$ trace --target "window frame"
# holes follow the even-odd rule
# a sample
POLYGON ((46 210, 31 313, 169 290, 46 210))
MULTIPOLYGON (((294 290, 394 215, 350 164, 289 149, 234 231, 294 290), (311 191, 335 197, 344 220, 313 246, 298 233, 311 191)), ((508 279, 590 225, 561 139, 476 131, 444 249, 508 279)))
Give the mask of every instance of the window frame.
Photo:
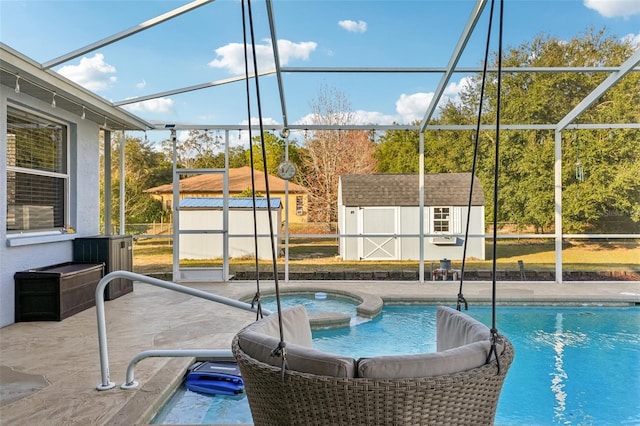
MULTIPOLYGON (((450 206, 434 206, 432 209, 432 229, 434 234, 444 234, 444 235, 452 233, 452 222, 453 208, 450 206), (436 225, 437 223, 444 224, 446 223, 446 230, 438 230, 436 225), (438 215, 443 215, 445 208, 447 216, 446 219, 441 218, 437 218, 438 215), (442 210, 439 214, 437 210, 442 210)), ((442 228, 441 226, 438 228, 442 228)))
MULTIPOLYGON (((6 235, 8 239, 23 236, 41 236, 54 235, 66 232, 70 218, 70 193, 72 173, 71 158, 71 126, 63 120, 40 112, 35 109, 13 104, 7 105, 5 120, 7 124, 7 135, 11 131, 9 117, 13 114, 18 118, 27 121, 34 117, 60 127, 63 139, 56 143, 63 145, 59 149, 64 150, 60 161, 64 161, 64 172, 42 170, 35 168, 10 165, 8 159, 9 151, 5 152, 6 177, 7 181, 3 189, 7 195, 7 216, 5 226, 6 235), (9 173, 17 173, 48 178, 62 179, 62 201, 61 205, 63 210, 62 224, 58 225, 54 222, 53 227, 26 229, 9 229, 9 220, 8 213, 11 202, 8 196, 9 173)), ((60 202, 60 198, 56 198, 56 205, 60 202)))
POLYGON ((303 216, 304 214, 304 199, 302 195, 296 195, 296 215, 299 216, 303 216))

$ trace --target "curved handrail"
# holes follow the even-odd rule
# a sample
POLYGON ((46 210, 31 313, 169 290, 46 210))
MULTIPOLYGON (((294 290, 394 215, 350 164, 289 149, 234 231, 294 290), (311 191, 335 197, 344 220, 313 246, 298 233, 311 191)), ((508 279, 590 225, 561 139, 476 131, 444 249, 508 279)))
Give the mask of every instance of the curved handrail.
MULTIPOLYGON (((258 311, 247 303, 215 294, 147 276, 127 271, 114 271, 104 276, 97 284, 95 296, 97 320, 101 375, 101 382, 97 387, 98 390, 107 390, 115 387, 115 383, 110 381, 106 328, 105 308, 104 299, 104 290, 108 283, 117 278, 123 278, 156 286, 227 305, 236 308, 252 312, 258 311)), ((261 309, 265 315, 270 315, 272 311, 261 309)))
POLYGON ((141 352, 134 357, 127 368, 126 375, 126 382, 120 386, 123 389, 132 389, 137 388, 138 384, 134 377, 134 371, 137 364, 142 360, 151 357, 188 357, 214 359, 233 359, 233 355, 231 349, 216 349, 212 350, 202 349, 179 349, 177 350, 150 350, 141 352))

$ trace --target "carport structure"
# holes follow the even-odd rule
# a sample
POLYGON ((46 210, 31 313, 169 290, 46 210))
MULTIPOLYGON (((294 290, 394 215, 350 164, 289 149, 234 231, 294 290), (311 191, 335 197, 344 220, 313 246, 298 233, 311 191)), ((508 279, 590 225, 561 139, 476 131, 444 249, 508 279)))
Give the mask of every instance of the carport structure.
MULTIPOLYGON (((392 130, 418 130, 420 135, 420 156, 416 184, 419 188, 421 212, 424 208, 424 136, 426 132, 444 130, 476 130, 473 125, 434 125, 431 121, 448 86, 455 74, 474 74, 482 71, 482 67, 469 67, 459 65, 471 38, 486 31, 478 23, 488 15, 487 0, 473 2, 466 20, 460 23, 460 33, 446 64, 426 67, 405 66, 381 67, 359 65, 336 67, 294 67, 285 65, 278 48, 278 34, 283 24, 278 18, 278 1, 266 0, 258 4, 264 16, 263 33, 268 34, 273 55, 273 68, 249 75, 250 79, 268 80, 272 86, 270 94, 276 94, 278 124, 267 124, 261 128, 255 124, 219 123, 187 124, 176 122, 159 122, 141 118, 136 126, 131 125, 131 115, 123 109, 121 118, 106 111, 86 112, 80 96, 63 95, 76 89, 72 86, 69 90, 55 88, 46 78, 55 68, 95 51, 108 47, 117 49, 124 40, 153 28, 161 28, 182 15, 210 12, 215 15, 218 6, 214 0, 196 0, 70 52, 39 64, 32 63, 33 70, 18 69, 10 57, 0 58, 1 77, 4 85, 12 85, 19 75, 21 90, 42 101, 51 102, 52 94, 59 90, 57 99, 68 104, 68 109, 84 117, 85 113, 104 116, 105 141, 110 141, 112 132, 121 131, 122 139, 127 131, 155 131, 170 132, 174 147, 174 199, 178 199, 178 176, 206 173, 226 173, 226 169, 178 169, 175 163, 175 153, 178 131, 191 130, 219 131, 224 133, 225 148, 228 152, 231 134, 237 131, 251 131, 298 132, 329 130, 362 130, 382 132, 392 130), (423 78, 436 76, 438 80, 434 93, 418 124, 405 124, 357 123, 335 126, 292 122, 288 108, 291 97, 297 95, 288 90, 287 78, 303 78, 311 80, 319 76, 329 76, 334 74, 348 74, 367 79, 380 75, 423 78)), ((506 67, 501 70, 507 73, 557 73, 561 72, 604 73, 606 78, 556 123, 526 123, 501 125, 502 130, 541 130, 555 132, 554 169, 555 226, 553 235, 514 235, 501 237, 553 238, 555 242, 555 276, 557 282, 562 282, 562 240, 569 238, 640 238, 639 234, 574 235, 562 233, 562 131, 581 129, 640 129, 640 123, 578 123, 575 121, 612 87, 629 73, 640 71, 640 47, 634 53, 618 66, 564 67, 506 67)), ((113 102, 103 101, 107 105, 115 108, 179 95, 210 96, 216 101, 215 91, 231 86, 244 90, 246 76, 240 75, 230 78, 190 85, 176 84, 175 88, 113 102)), ((174 276, 179 276, 178 248, 174 246, 174 276)), ((424 250, 421 249, 419 277, 424 282, 424 250)), ((110 200, 105 201, 105 221, 110 222, 110 200)), ((180 231, 179 222, 175 219, 174 242, 179 240, 180 231)), ((422 212, 420 226, 421 244, 426 236, 422 212)), ((285 247, 285 280, 288 280, 288 249, 285 247)), ((496 125, 483 123, 479 130, 492 130, 496 125)), ((292 236, 286 225, 284 238, 286 245, 292 236)), ((124 213, 120 214, 120 229, 124 230, 124 213)), ((121 212, 124 212, 124 199, 120 198, 121 212)), ((337 3, 326 2, 329 8, 337 3)), ((228 263, 224 268, 228 278, 228 263)), ((108 178, 105 187, 111 188, 108 178)), ((488 69, 492 74, 497 69, 488 69)))

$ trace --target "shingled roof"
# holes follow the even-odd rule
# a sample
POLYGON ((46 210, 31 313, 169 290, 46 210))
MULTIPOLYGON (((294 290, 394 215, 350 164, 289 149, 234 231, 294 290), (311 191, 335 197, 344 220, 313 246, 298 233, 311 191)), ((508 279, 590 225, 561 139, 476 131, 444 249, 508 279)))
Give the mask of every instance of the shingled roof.
MULTIPOLYGON (((203 193, 222 192, 223 188, 223 176, 220 172, 219 173, 203 174, 181 179, 179 185, 180 192, 195 193, 203 193)), ((238 168, 230 168, 228 173, 229 181, 229 193, 239 193, 251 187, 251 168, 246 166, 238 168)), ((285 192, 285 180, 275 176, 269 175, 269 188, 271 192, 285 192)), ((266 193, 266 188, 264 176, 264 172, 255 170, 255 186, 257 192, 266 193)), ((153 187, 144 192, 155 193, 171 193, 173 190, 173 183, 153 187)), ((303 186, 290 182, 289 185, 289 192, 294 193, 303 193, 307 191, 303 186)))
MULTIPOLYGON (((340 176, 342 188, 342 204, 346 206, 419 206, 419 199, 418 174, 363 174, 355 175, 349 174, 340 176)), ((466 206, 468 202, 471 179, 471 173, 439 173, 435 174, 424 174, 425 206, 466 206)), ((472 205, 484 206, 485 201, 480 180, 475 176, 472 205)))

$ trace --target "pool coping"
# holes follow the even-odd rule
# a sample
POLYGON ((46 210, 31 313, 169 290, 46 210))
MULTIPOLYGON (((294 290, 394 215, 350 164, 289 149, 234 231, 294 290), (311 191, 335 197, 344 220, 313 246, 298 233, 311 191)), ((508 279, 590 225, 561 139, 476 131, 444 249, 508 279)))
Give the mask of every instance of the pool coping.
MULTIPOLYGON (((354 301, 359 303, 356 307, 356 315, 362 317, 369 319, 376 318, 382 311, 384 301, 382 297, 368 293, 356 290, 332 289, 314 289, 306 287, 288 287, 280 290, 280 295, 314 295, 319 292, 354 301)), ((321 314, 310 314, 309 317, 312 330, 336 328, 347 326, 350 324, 351 318, 349 315, 336 312, 329 312, 321 314)), ((238 299, 242 301, 249 302, 252 300, 255 293, 247 293, 238 299)), ((275 296, 276 293, 274 288, 260 293, 263 296, 275 296)))

